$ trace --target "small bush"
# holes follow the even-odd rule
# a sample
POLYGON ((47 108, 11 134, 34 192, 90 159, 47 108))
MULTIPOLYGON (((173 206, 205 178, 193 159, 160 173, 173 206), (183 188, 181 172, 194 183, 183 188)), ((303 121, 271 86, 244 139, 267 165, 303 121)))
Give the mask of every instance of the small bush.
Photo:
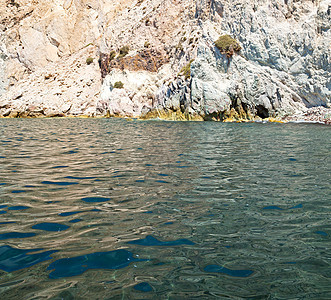
POLYGON ((122 46, 124 47, 120 48, 119 52, 119 56, 117 57, 121 58, 125 56, 129 53, 129 49, 130 50, 128 46, 122 46))
POLYGON ((146 48, 149 48, 150 46, 150 44, 147 40, 144 44, 145 49, 146 48))
POLYGON ((93 58, 92 57, 88 57, 86 60, 86 64, 89 65, 93 63, 93 58))
POLYGON ((116 52, 113 50, 112 50, 109 55, 109 59, 110 61, 114 59, 116 56, 116 52))
POLYGON ((191 65, 194 60, 195 59, 191 59, 189 63, 182 68, 179 74, 182 75, 186 76, 185 77, 185 79, 189 79, 191 76, 191 65))
POLYGON ((231 57, 234 53, 235 52, 239 52, 241 49, 241 47, 239 43, 229 35, 222 35, 224 36, 220 36, 218 40, 216 41, 215 42, 216 47, 219 49, 222 54, 226 54, 228 56, 226 57, 231 57))
POLYGON ((123 89, 124 88, 124 84, 120 81, 116 82, 115 81, 114 88, 120 89, 123 89))

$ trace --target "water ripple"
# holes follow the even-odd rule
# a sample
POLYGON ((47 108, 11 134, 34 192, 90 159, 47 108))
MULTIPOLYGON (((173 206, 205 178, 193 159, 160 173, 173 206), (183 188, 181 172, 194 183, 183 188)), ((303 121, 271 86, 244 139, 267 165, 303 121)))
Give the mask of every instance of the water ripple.
POLYGON ((329 249, 331 228, 327 222, 330 217, 330 127, 310 124, 230 124, 193 122, 187 123, 151 121, 145 122, 114 119, 0 119, 0 206, 1 222, 0 269, 10 273, 0 277, 1 299, 62 299, 154 298, 159 299, 247 299, 331 299, 329 249), (111 258, 118 250, 121 258, 111 258), (60 280, 49 280, 48 275, 52 278, 67 278, 60 280), (138 261, 141 257, 149 261, 138 261))
POLYGON ((58 260, 49 265, 48 270, 52 270, 49 276, 52 279, 59 279, 57 278, 76 276, 83 273, 89 269, 119 269, 127 267, 132 262, 144 261, 145 260, 135 258, 132 253, 124 249, 112 251, 106 252, 98 252, 76 257, 63 259, 58 260))

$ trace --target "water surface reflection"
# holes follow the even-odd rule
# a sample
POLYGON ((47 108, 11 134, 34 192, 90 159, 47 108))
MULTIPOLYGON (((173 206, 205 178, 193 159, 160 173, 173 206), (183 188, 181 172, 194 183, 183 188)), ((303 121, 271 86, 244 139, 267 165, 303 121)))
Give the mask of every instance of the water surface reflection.
POLYGON ((127 299, 210 299, 231 297, 269 299, 299 298, 304 299, 326 299, 331 297, 328 253, 330 238, 330 228, 325 221, 329 219, 330 171, 330 129, 326 126, 309 125, 189 123, 95 119, 77 119, 13 120, 0 120, 0 240, 0 289, 2 299, 74 298, 127 299))

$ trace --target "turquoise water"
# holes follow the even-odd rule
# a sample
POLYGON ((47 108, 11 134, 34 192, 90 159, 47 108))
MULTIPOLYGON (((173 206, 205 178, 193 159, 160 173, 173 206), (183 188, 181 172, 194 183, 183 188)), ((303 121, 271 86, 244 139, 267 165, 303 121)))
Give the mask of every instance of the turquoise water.
POLYGON ((193 122, 129 121, 116 119, 1 119, 0 127, 0 299, 327 299, 331 299, 330 244, 330 148, 331 132, 328 126, 308 124, 227 124, 208 122, 193 122))

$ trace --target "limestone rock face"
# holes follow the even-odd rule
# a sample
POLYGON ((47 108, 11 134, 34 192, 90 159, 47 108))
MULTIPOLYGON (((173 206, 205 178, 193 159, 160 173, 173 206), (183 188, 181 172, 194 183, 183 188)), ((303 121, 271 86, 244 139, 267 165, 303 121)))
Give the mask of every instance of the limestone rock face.
POLYGON ((154 0, 79 0, 46 0, 38 1, 16 0, 0 0, 0 116, 11 116, 114 115, 138 117, 154 110, 179 111, 186 114, 218 119, 237 118, 271 117, 307 114, 308 108, 319 106, 331 107, 330 45, 331 3, 327 0, 305 0, 301 1, 263 0, 178 0, 174 1, 154 0), (222 35, 230 35, 241 45, 241 52, 230 51, 231 55, 219 51, 214 42, 222 35), (121 81, 124 89, 114 89, 114 83, 121 81), (87 58, 94 59, 91 64, 87 58))

